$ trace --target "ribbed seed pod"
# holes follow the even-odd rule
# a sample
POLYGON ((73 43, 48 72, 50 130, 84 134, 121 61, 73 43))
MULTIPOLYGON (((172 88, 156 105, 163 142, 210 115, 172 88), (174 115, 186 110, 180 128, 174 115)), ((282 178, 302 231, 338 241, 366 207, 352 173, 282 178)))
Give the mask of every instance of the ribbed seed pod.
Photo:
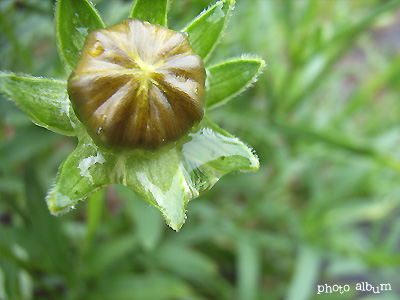
POLYGON ((111 147, 156 149, 171 141, 176 141, 186 133, 193 125, 203 118, 203 104, 205 80, 206 75, 203 60, 194 53, 185 34, 171 30, 136 19, 127 19, 121 23, 111 27, 94 31, 88 35, 78 63, 68 79, 68 94, 77 116, 86 127, 89 133, 96 141, 111 147))

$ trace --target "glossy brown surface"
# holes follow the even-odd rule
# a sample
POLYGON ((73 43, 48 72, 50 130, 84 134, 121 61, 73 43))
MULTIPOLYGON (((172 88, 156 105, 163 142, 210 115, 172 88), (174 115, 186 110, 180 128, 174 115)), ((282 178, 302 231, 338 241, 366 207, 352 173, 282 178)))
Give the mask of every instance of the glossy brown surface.
POLYGON ((75 69, 71 74, 68 81, 68 93, 74 109, 78 117, 85 125, 92 137, 98 142, 111 146, 126 148, 141 148, 156 149, 168 142, 175 141, 185 134, 193 125, 202 119, 205 78, 204 62, 192 51, 188 39, 183 33, 174 31, 136 19, 127 19, 121 23, 108 28, 94 31, 88 35, 81 56, 75 69))

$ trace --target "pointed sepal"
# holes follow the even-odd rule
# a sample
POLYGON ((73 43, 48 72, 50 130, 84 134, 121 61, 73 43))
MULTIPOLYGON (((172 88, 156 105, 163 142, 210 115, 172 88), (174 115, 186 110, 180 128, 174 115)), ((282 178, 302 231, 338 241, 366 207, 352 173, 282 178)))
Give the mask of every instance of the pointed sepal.
POLYGON ((265 62, 261 59, 254 57, 243 57, 239 58, 235 58, 207 68, 206 94, 204 102, 204 106, 209 109, 217 107, 224 104, 236 96, 242 93, 256 81, 258 76, 262 71, 265 66, 265 62))
POLYGON ((259 162, 253 151, 238 139, 230 135, 208 120, 203 120, 197 130, 189 134, 180 141, 183 144, 164 148, 155 153, 136 151, 125 156, 118 165, 116 178, 120 178, 118 182, 129 187, 140 197, 156 207, 161 211, 169 226, 178 231, 186 221, 186 206, 189 201, 197 197, 203 192, 209 189, 224 175, 231 172, 244 171, 256 171, 259 167, 259 162))
POLYGON ((76 135, 76 130, 80 125, 70 104, 66 90, 66 81, 37 77, 26 75, 19 75, 9 72, 8 73, 0 72, 0 93, 4 94, 19 106, 31 119, 37 125, 63 135, 72 136, 76 135))
POLYGON ((104 28, 105 26, 103 21, 91 2, 86 0, 58 0, 56 7, 56 15, 55 17, 57 36, 59 54, 68 73, 73 70, 79 58, 80 52, 82 49, 87 35, 94 30, 104 28))
POLYGON ((60 167, 53 186, 46 197, 46 202, 51 213, 55 215, 61 214, 69 211, 79 201, 85 199, 103 186, 113 183, 113 172, 115 164, 115 160, 114 156, 98 148, 88 136, 80 139, 77 147, 63 163, 60 167))
POLYGON ((162 26, 167 27, 167 17, 169 0, 154 0, 150 1, 146 0, 137 0, 133 8, 131 15, 132 18, 136 18, 145 21, 147 21, 152 24, 158 24, 162 26))
POLYGON ((190 41, 193 51, 206 61, 209 56, 216 46, 226 25, 229 16, 234 7, 235 1, 233 0, 222 0, 224 1, 219 1, 204 11, 193 20, 183 29, 180 31, 188 33, 190 41))

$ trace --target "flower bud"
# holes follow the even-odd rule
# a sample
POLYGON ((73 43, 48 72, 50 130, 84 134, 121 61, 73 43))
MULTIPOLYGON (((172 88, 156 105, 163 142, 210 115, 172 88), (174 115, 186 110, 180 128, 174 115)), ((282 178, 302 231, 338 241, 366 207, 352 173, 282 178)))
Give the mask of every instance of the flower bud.
POLYGON ((185 34, 143 21, 136 19, 127 19, 120 24, 91 32, 88 36, 78 62, 68 80, 68 93, 76 115, 96 142, 111 147, 156 149, 169 142, 177 140, 202 119, 205 79, 206 75, 203 60, 194 53, 185 34))

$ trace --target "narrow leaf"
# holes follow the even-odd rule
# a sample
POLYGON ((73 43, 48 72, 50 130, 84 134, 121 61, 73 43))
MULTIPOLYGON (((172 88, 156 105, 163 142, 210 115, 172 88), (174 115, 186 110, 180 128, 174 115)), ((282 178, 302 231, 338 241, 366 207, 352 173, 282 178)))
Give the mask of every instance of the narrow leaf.
POLYGON ((218 2, 203 12, 192 21, 183 29, 180 31, 189 33, 189 39, 193 50, 197 54, 204 60, 206 60, 215 47, 225 27, 229 14, 233 10, 235 1, 233 0, 223 0, 218 2))
POLYGON ((167 27, 168 0, 154 0, 150 1, 146 0, 137 0, 131 14, 131 17, 150 22, 150 23, 154 24, 158 24, 162 26, 167 27))
POLYGON ((212 108, 222 105, 234 97, 246 90, 252 83, 256 81, 257 77, 261 72, 265 65, 263 60, 255 58, 240 58, 227 61, 215 66, 213 66, 207 69, 207 78, 205 102, 205 107, 212 108))
POLYGON ((86 239, 85 239, 87 247, 90 247, 94 239, 96 233, 100 225, 104 209, 105 195, 105 190, 103 189, 89 197, 88 201, 87 224, 86 239))
POLYGON ((212 280, 215 280, 215 277, 218 271, 218 267, 216 263, 208 257, 201 253, 189 247, 183 243, 171 242, 165 241, 155 252, 155 260, 157 264, 163 267, 167 270, 178 275, 184 279, 195 282, 199 284, 204 283, 208 283, 212 280))
POLYGON ((260 266, 262 265, 260 254, 260 252, 254 239, 245 232, 241 233, 243 234, 239 234, 240 238, 238 239, 237 250, 237 257, 238 291, 239 299, 259 299, 257 294, 259 289, 259 283, 261 275, 261 270, 260 266))
POLYGON ((109 273, 110 268, 112 271, 114 267, 128 255, 132 253, 137 247, 138 242, 136 236, 129 232, 128 233, 116 235, 110 238, 99 243, 95 244, 95 251, 88 251, 84 265, 83 272, 83 276, 87 278, 92 278, 99 274, 105 274, 109 273))
POLYGON ((20 107, 32 120, 37 125, 48 129, 57 133, 70 136, 75 135, 75 128, 78 123, 77 119, 70 104, 66 90, 66 81, 62 80, 47 79, 39 77, 21 76, 10 73, 0 73, 0 92, 6 95, 20 107))
POLYGON ((288 300, 305 300, 310 298, 315 289, 318 277, 321 260, 319 252, 308 245, 304 245, 304 246, 300 248, 300 252, 298 254, 295 270, 294 274, 288 289, 285 299, 288 300), (307 276, 303 275, 307 273, 307 276))
POLYGON ((98 13, 91 3, 86 0, 76 0, 72 1, 68 0, 58 0, 56 8, 56 16, 55 18, 57 34, 59 54, 66 68, 67 72, 73 70, 79 58, 80 52, 83 47, 86 37, 91 31, 98 29, 104 28, 105 26, 98 13))
POLYGON ((157 300, 184 299, 200 299, 193 297, 194 293, 189 284, 182 279, 169 273, 161 273, 156 271, 133 275, 132 273, 123 274, 110 273, 106 284, 99 282, 97 287, 89 295, 86 299, 91 300, 107 300, 111 299, 126 300, 136 299, 157 300))
POLYGON ((36 126, 33 125, 26 128, 18 129, 12 139, 4 141, 0 145, 0 166, 3 168, 11 168, 15 166, 28 161, 42 152, 50 149, 62 138, 58 135, 52 134, 36 126))
POLYGON ((125 211, 127 211, 135 222, 135 227, 136 235, 143 249, 150 252, 157 248, 163 236, 164 222, 159 212, 153 207, 146 203, 132 192, 130 189, 121 185, 116 185, 115 188, 118 194, 121 198, 126 200, 125 205, 125 211))
POLYGON ((153 207, 146 203, 136 196, 135 196, 128 200, 132 205, 132 212, 134 213, 135 219, 136 229, 138 238, 141 245, 146 251, 152 251, 155 249, 162 238, 163 229, 165 228, 164 222, 159 212, 153 207))
POLYGON ((301 103, 301 101, 306 95, 310 95, 321 83, 331 68, 346 51, 354 45, 354 41, 385 13, 392 12, 400 6, 400 1, 395 0, 393 1, 386 1, 379 5, 374 9, 369 12, 362 18, 353 24, 350 24, 343 29, 334 34, 334 36, 318 48, 310 56, 310 58, 304 68, 300 68, 296 73, 290 75, 296 84, 293 84, 294 88, 288 89, 287 79, 286 84, 282 86, 282 90, 290 92, 288 96, 282 97, 284 101, 279 101, 279 110, 283 112, 292 109, 297 105, 301 103))
MULTIPOLYGON (((45 192, 42 188, 40 182, 40 173, 35 171, 33 166, 28 165, 24 175, 25 189, 27 201, 27 209, 31 221, 29 225, 28 233, 34 242, 34 248, 38 248, 41 249, 40 253, 46 252, 46 259, 42 259, 44 263, 49 258, 51 267, 61 274, 65 275, 70 283, 73 275, 73 269, 71 268, 72 258, 71 253, 67 247, 68 243, 63 233, 60 220, 58 220, 49 215, 45 202, 40 200, 44 198, 45 192)), ((30 242, 28 248, 32 247, 32 242, 30 242)))
POLYGON ((2 279, 0 293, 1 299, 18 299, 22 298, 20 284, 19 280, 20 274, 20 268, 13 262, 2 258, 6 256, 4 250, 2 250, 0 260, 0 279, 2 279), (7 276, 4 275, 7 274, 7 276))
POLYGON ((355 112, 359 109, 368 105, 368 102, 374 100, 375 96, 382 87, 386 83, 392 82, 397 79, 400 79, 400 52, 395 58, 391 60, 389 65, 381 70, 377 73, 375 72, 369 75, 368 79, 363 80, 349 100, 344 108, 335 118, 332 122, 338 124, 342 124, 348 119, 354 116, 355 112))

